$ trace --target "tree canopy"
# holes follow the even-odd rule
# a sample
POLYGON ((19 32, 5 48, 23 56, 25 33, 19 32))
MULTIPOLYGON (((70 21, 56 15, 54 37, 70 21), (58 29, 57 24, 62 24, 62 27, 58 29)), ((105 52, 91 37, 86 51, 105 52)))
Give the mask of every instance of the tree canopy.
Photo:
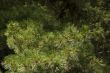
POLYGON ((108 0, 0 0, 0 72, 3 73, 109 73, 110 71, 110 19, 109 21, 110 15, 110 1, 108 0))

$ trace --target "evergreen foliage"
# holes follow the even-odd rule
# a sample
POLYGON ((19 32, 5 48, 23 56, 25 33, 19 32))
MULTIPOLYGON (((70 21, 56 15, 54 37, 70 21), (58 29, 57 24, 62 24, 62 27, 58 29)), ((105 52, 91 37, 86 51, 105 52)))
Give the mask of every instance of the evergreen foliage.
POLYGON ((110 4, 109 0, 54 0, 4 0, 0 0, 0 54, 0 65, 1 73, 110 73, 110 61, 109 63, 110 57, 110 19, 109 21, 110 16, 109 5, 110 4))

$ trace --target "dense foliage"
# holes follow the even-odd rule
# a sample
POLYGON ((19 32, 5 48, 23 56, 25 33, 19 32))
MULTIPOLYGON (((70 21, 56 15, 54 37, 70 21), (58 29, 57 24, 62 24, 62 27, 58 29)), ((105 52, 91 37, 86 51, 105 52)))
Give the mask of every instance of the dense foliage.
POLYGON ((110 19, 110 13, 109 8, 110 1, 108 0, 54 0, 21 0, 0 0, 0 54, 0 65, 1 73, 110 73, 110 22, 109 17, 110 19))

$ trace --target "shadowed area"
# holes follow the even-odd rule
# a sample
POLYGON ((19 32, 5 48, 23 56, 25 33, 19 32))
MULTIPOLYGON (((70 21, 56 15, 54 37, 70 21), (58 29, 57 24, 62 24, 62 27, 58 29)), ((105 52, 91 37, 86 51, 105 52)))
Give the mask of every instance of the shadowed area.
POLYGON ((5 57, 11 54, 14 54, 14 51, 10 49, 9 48, 6 43, 6 38, 5 36, 5 40, 4 39, 4 38, 0 36, 0 40, 3 40, 5 41, 3 42, 2 45, 2 49, 0 49, 0 69, 2 72, 3 73, 6 71, 8 71, 1 65, 3 64, 1 64, 5 57))

